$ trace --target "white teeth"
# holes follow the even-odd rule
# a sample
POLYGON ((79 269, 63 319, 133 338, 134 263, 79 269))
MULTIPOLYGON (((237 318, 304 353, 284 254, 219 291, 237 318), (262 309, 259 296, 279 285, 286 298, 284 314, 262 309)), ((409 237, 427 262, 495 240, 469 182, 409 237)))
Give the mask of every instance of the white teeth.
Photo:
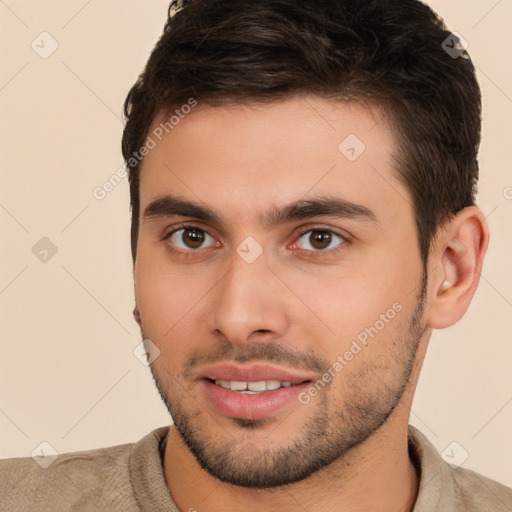
POLYGON ((234 391, 243 391, 247 389, 247 382, 237 381, 230 381, 230 389, 234 391))
POLYGON ((267 390, 278 389, 280 386, 281 388, 281 381, 273 380, 268 380, 270 381, 266 381, 267 390))
POLYGON ((265 381, 259 381, 257 382, 249 382, 248 385, 248 389, 251 391, 259 392, 260 391, 264 391, 267 389, 267 385, 265 381))
POLYGON ((291 381, 282 381, 274 380, 250 382, 219 380, 215 380, 215 384, 216 384, 228 390, 241 392, 245 394, 254 394, 254 393, 277 389, 281 387, 287 387, 291 386, 291 381))

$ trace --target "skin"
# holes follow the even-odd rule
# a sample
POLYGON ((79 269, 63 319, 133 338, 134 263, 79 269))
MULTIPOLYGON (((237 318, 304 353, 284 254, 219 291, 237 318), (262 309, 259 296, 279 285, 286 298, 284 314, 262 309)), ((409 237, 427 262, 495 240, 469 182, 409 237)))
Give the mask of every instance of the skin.
MULTIPOLYGON (((144 337, 158 347, 161 355, 150 365, 158 387, 180 431, 171 429, 164 457, 165 475, 171 493, 180 510, 215 511, 296 511, 300 505, 307 511, 412 511, 418 490, 418 475, 407 449, 407 428, 412 400, 432 329, 450 326, 464 315, 476 288, 489 236, 481 210, 475 207, 466 208, 439 229, 431 247, 425 301, 421 301, 423 266, 420 258, 411 196, 392 168, 396 139, 377 107, 371 109, 310 96, 296 96, 277 103, 212 107, 200 104, 154 147, 142 162, 140 188, 141 214, 134 277, 138 320, 144 337), (376 322, 395 303, 402 308, 322 390, 305 405, 296 400, 258 422, 243 422, 219 413, 205 397, 197 375, 208 361, 272 361, 281 368, 308 370, 314 382, 346 352, 357 335, 376 322), (266 227, 260 220, 269 210, 302 199, 326 195, 344 199, 373 211, 375 219, 317 216, 266 227), (168 194, 206 205, 220 213, 220 223, 179 216, 144 216, 152 201, 168 194), (209 235, 198 246, 187 246, 180 232, 164 241, 163 236, 181 227, 185 220, 209 235), (337 147, 350 134, 356 134, 367 148, 355 161, 349 161, 337 147), (264 251, 250 264, 235 250, 250 235, 264 251), (288 478, 290 484, 257 489, 256 475, 288 478), (336 232, 327 247, 316 245, 309 230, 336 232), (308 474, 293 474, 301 460, 321 462, 308 474), (190 449, 191 442, 204 449, 199 462, 190 449), (286 465, 278 457, 286 452, 286 465)), ((155 127, 166 117, 162 112, 154 121, 155 127)))

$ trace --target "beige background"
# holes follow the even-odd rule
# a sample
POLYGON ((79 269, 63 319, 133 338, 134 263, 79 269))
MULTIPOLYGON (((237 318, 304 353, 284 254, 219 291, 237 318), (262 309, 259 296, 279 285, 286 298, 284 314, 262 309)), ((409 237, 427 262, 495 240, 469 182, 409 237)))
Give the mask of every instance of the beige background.
MULTIPOLYGON (((135 441, 151 430, 170 421, 146 367, 132 354, 141 338, 132 317, 133 298, 129 244, 129 199, 126 179, 100 201, 91 194, 123 165, 120 149, 122 103, 160 33, 166 18, 167 0, 138 1, 68 0, 62 2, 2 0, 0 4, 2 50, 0 71, 1 167, 0 210, 1 249, 0 302, 2 331, 0 369, 0 457, 29 455, 44 440, 61 452, 135 441), (40 238, 48 237, 59 251, 44 264, 31 251, 40 238), (30 47, 34 39, 41 52, 51 50, 51 40, 38 35, 45 30, 58 42, 58 49, 45 60, 30 47)), ((512 117, 511 0, 436 0, 429 3, 445 17, 450 27, 467 39, 484 95, 484 118, 479 205, 488 217, 492 238, 481 283, 468 315, 455 327, 433 334, 410 421, 424 432, 441 452, 454 441, 456 457, 465 449, 469 456, 463 465, 512 486, 510 427, 512 423, 512 396, 510 319, 512 315, 512 199, 512 192, 510 122, 512 117)))

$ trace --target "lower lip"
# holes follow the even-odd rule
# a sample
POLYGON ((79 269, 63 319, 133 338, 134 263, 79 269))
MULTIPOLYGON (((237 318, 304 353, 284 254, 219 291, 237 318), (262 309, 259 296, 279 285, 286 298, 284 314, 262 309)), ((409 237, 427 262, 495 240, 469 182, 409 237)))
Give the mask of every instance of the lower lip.
POLYGON ((206 379, 202 380, 206 395, 217 411, 226 416, 235 418, 248 419, 260 419, 268 417, 277 412, 285 406, 294 401, 298 402, 298 395, 311 384, 308 382, 258 393, 254 394, 247 394, 228 390, 206 379))

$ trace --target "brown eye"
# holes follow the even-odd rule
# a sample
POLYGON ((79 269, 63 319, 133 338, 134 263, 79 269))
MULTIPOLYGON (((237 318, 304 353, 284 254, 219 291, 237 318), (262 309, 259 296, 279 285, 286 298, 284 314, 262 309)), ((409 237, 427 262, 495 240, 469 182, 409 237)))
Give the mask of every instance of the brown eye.
POLYGON ((199 248, 205 239, 204 233, 199 230, 193 229, 183 229, 182 239, 183 243, 190 248, 199 248))
POLYGON ((332 236, 330 233, 323 231, 312 231, 310 235, 309 240, 314 248, 319 249, 324 249, 328 247, 332 240, 332 236))
POLYGON ((203 230, 195 227, 185 227, 174 231, 166 237, 175 245, 181 249, 198 249, 203 248, 204 243, 206 242, 215 240, 210 235, 203 230))
POLYGON ((312 250, 317 252, 324 251, 343 244, 345 240, 342 236, 330 230, 318 229, 311 229, 302 234, 298 239, 297 244, 301 249, 312 250), (304 239, 304 243, 300 241, 304 239), (334 242, 339 241, 337 244, 334 242))

